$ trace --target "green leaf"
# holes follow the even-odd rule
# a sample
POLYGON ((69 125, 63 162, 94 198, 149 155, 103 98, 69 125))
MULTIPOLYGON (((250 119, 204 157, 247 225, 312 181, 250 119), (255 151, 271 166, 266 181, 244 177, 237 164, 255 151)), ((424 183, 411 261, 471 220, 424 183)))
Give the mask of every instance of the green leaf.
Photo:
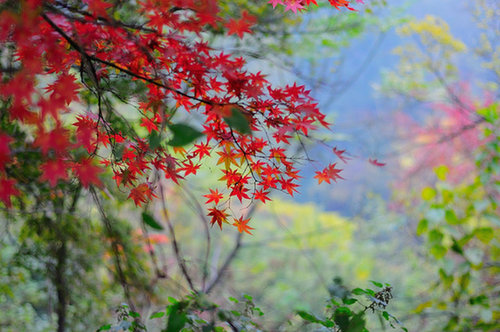
POLYGON ((458 218, 453 210, 446 210, 445 213, 445 219, 448 224, 452 225, 456 225, 461 223, 461 220, 458 218))
POLYGON ((349 320, 352 315, 352 311, 349 308, 345 307, 340 307, 335 310, 334 315, 334 320, 342 332, 347 332, 350 324, 349 320))
POLYGON ((436 192, 434 188, 429 187, 425 187, 422 191, 421 195, 423 200, 428 201, 432 200, 436 195, 436 192))
POLYGON ((442 201, 444 204, 449 204, 452 202, 454 194, 451 190, 445 189, 444 189, 441 191, 442 201))
POLYGON ((149 318, 150 319, 160 318, 164 316, 165 314, 165 312, 163 311, 158 311, 160 312, 156 312, 152 314, 149 318))
POLYGON ((204 134, 199 131, 186 124, 179 123, 170 125, 169 124, 169 128, 172 132, 174 136, 167 144, 174 147, 183 146, 191 143, 204 134))
POLYGON ((320 324, 328 328, 334 327, 335 325, 335 323, 333 321, 329 320, 323 320, 325 321, 320 321, 320 324))
POLYGON ((446 255, 447 249, 441 245, 435 245, 430 248, 430 252, 436 259, 440 259, 444 257, 446 255))
POLYGON ((341 300, 343 301, 343 303, 347 305, 349 305, 353 304, 359 300, 352 298, 345 298, 341 300))
POLYGON ((429 241, 431 245, 440 245, 442 242, 444 236, 442 232, 441 231, 437 229, 434 229, 429 232, 429 241))
POLYGON ((146 212, 143 212, 142 214, 142 218, 143 222, 152 228, 158 230, 163 230, 163 227, 154 219, 155 218, 146 212))
POLYGON ((97 332, 100 331, 105 331, 110 330, 112 326, 111 324, 106 324, 108 325, 104 325, 100 327, 97 331, 97 332))
POLYGON ((499 110, 499 104, 497 103, 493 103, 486 107, 481 109, 476 112, 483 117, 486 121, 492 124, 496 123, 495 122, 499 117, 499 113, 498 108, 499 110))
POLYGON ((137 318, 141 317, 140 316, 140 314, 134 311, 129 311, 129 313, 130 317, 137 318))
POLYGON ((458 241, 454 238, 452 239, 453 243, 451 247, 452 250, 457 253, 461 255, 463 255, 463 250, 458 241))
POLYGON ((368 295, 368 292, 363 289, 360 288, 356 288, 352 290, 352 294, 359 295, 368 295))
POLYGON ((309 322, 316 323, 318 323, 320 320, 313 315, 305 311, 300 310, 302 311, 297 311, 297 314, 303 319, 309 322))
POLYGON ((249 135, 252 133, 248 119, 245 116, 242 112, 242 111, 235 107, 233 107, 231 111, 232 113, 230 117, 224 117, 224 121, 233 129, 234 129, 240 133, 245 135, 249 135))
POLYGON ((113 146, 113 153, 116 160, 121 160, 123 156, 123 154, 125 147, 123 144, 115 144, 115 146, 113 146))
POLYGON ((490 306, 488 304, 489 300, 487 296, 483 294, 480 295, 475 297, 473 297, 469 299, 469 303, 472 305, 480 305, 486 307, 490 306))
POLYGON ((167 323, 166 332, 179 332, 185 325, 188 320, 186 312, 184 310, 187 306, 187 302, 178 302, 168 307, 169 314, 167 323))
POLYGON ((345 331, 350 332, 363 332, 365 328, 365 323, 364 314, 362 311, 361 313, 354 315, 351 319, 349 323, 348 329, 345 331))
POLYGON ((154 150, 160 146, 161 141, 159 133, 156 131, 152 131, 149 137, 149 148, 152 150, 154 150))
POLYGON ((377 287, 382 288, 383 288, 383 284, 379 282, 371 280, 370 281, 371 283, 377 287))
POLYGON ((425 219, 421 219, 417 227, 416 232, 417 235, 420 236, 425 232, 427 231, 428 227, 428 220, 424 218, 425 219))
POLYGON ((444 285, 445 288, 449 288, 452 284, 454 280, 454 276, 452 275, 448 275, 443 268, 440 268, 439 271, 439 275, 441 280, 444 285))
POLYGON ((234 315, 238 317, 241 316, 241 313, 235 310, 233 310, 229 311, 234 315))
POLYGON ((382 314, 385 319, 385 320, 389 321, 389 315, 387 311, 383 311, 383 313, 382 314))
POLYGON ((443 165, 439 166, 434 169, 436 175, 439 180, 444 181, 446 180, 447 172, 448 174, 449 170, 447 166, 443 165))
POLYGON ((483 227, 481 228, 476 228, 474 231, 474 235, 482 242, 486 244, 487 244, 493 239, 494 233, 493 229, 489 227, 483 227))

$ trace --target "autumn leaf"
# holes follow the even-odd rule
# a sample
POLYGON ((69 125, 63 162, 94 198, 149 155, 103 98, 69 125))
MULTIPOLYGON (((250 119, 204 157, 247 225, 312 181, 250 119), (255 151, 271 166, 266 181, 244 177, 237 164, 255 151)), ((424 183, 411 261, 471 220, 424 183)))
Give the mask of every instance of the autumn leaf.
POLYGON ((316 171, 316 174, 314 178, 318 179, 318 184, 321 184, 323 181, 329 184, 331 183, 331 181, 335 182, 339 179, 343 179, 339 173, 343 170, 335 168, 336 167, 336 163, 334 163, 329 165, 326 168, 321 171, 316 171))
POLYGON ((245 232, 251 235, 253 234, 249 231, 255 229, 247 225, 250 220, 250 218, 248 219, 243 219, 243 216, 242 216, 238 219, 234 219, 235 221, 233 224, 234 227, 235 225, 238 229, 238 230, 240 233, 245 232))
POLYGON ((88 188, 92 185, 99 186, 102 184, 99 178, 99 174, 103 172, 103 169, 93 164, 93 159, 83 159, 78 162, 74 163, 72 167, 73 171, 78 178, 83 187, 88 188))
POLYGON ((4 169, 5 165, 10 161, 11 157, 10 155, 11 153, 9 146, 9 144, 14 140, 9 136, 0 132, 0 171, 4 169))
POLYGON ((142 206, 142 203, 145 203, 149 201, 154 197, 157 197, 152 191, 148 184, 144 183, 143 183, 133 188, 132 188, 129 194, 128 198, 131 198, 134 202, 136 206, 142 206))
POLYGON ((190 159, 188 160, 183 162, 183 167, 179 167, 178 170, 179 171, 185 171, 184 176, 186 176, 193 173, 195 176, 198 170, 201 166, 201 164, 193 164, 192 160, 190 159))
POLYGON ((49 132, 45 132, 43 128, 38 131, 37 137, 33 143, 34 147, 39 147, 44 154, 48 154, 51 150, 58 154, 63 154, 67 152, 71 145, 69 138, 69 131, 61 126, 59 125, 49 132))
POLYGON ((239 183, 241 184, 236 184, 233 188, 232 193, 231 191, 230 196, 236 196, 240 201, 241 203, 243 198, 247 199, 251 199, 250 198, 247 193, 248 189, 243 186, 243 184, 239 183))
POLYGON ((0 178, 0 201, 1 201, 9 208, 12 206, 11 199, 12 196, 17 196, 20 194, 19 190, 15 187, 16 181, 17 180, 12 179, 0 178))
POLYGON ((210 221, 210 222, 212 226, 216 223, 218 224, 221 230, 222 230, 222 223, 228 223, 227 220, 228 215, 225 213, 225 209, 221 210, 218 209, 214 207, 209 209, 208 217, 212 217, 210 221))
POLYGON ((213 202, 217 205, 222 198, 223 200, 223 194, 218 192, 217 188, 216 190, 214 190, 210 189, 210 194, 207 194, 203 196, 207 198, 207 202, 206 200, 205 204, 208 204, 212 202, 213 202))
POLYGON ((254 193, 254 199, 256 200, 260 200, 261 202, 265 204, 267 199, 268 200, 271 201, 271 199, 267 196, 269 195, 269 191, 259 190, 255 190, 254 193))
POLYGON ((236 34, 239 38, 243 38, 244 33, 252 34, 250 29, 257 21, 256 17, 249 14, 245 9, 241 14, 241 18, 237 20, 235 19, 230 19, 228 23, 225 24, 228 29, 228 35, 236 34))
POLYGON ((371 159, 370 157, 369 162, 369 163, 373 165, 378 167, 382 167, 386 165, 386 163, 379 162, 377 159, 371 159))
POLYGON ((220 157, 218 161, 217 160, 217 165, 224 163, 225 169, 229 170, 231 164, 233 164, 238 167, 238 164, 234 158, 238 155, 232 151, 230 147, 227 147, 222 151, 217 152, 217 153, 220 157))
POLYGON ((151 134, 153 130, 156 131, 158 131, 158 127, 156 123, 152 120, 146 117, 142 117, 144 118, 141 118, 141 122, 140 126, 141 126, 147 129, 149 134, 151 134))
POLYGON ((194 146, 196 149, 192 152, 194 156, 198 156, 199 160, 200 160, 205 156, 210 156, 210 149, 211 149, 208 143, 203 143, 199 144, 195 144, 194 146))
POLYGON ((333 152, 342 162, 347 163, 348 157, 344 156, 345 150, 346 152, 345 148, 344 150, 337 149, 335 146, 333 149, 333 152))
POLYGON ((68 164, 64 160, 60 159, 55 159, 53 160, 49 160, 44 163, 40 167, 42 174, 40 180, 44 181, 48 181, 51 187, 55 187, 58 181, 60 180, 64 181, 68 180, 68 173, 67 175, 68 164))

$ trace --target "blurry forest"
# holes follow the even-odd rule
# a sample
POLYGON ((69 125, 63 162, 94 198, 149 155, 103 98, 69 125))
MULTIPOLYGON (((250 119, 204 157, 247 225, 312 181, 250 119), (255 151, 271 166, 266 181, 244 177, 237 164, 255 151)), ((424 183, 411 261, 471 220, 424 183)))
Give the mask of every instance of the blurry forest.
MULTIPOLYGON (((275 85, 305 84, 332 125, 331 130, 317 129, 308 140, 291 137, 287 155, 295 157, 302 177, 294 197, 278 190, 270 191, 269 198, 228 207, 250 219, 251 229, 211 225, 206 203, 213 188, 222 188, 219 154, 206 158, 195 176, 179 183, 159 181, 152 201, 136 205, 108 170, 101 177, 103 187, 83 186, 69 177, 55 187, 34 183, 40 171, 36 155, 27 153, 16 157, 16 166, 9 169, 23 195, 14 197, 0 187, 0 331, 258 331, 499 331, 500 327, 500 8, 497 0, 447 1, 402 1, 380 0, 351 1, 356 11, 339 10, 323 1, 297 14, 261 1, 219 1, 221 16, 237 17, 243 8, 258 21, 242 38, 214 28, 201 33, 211 48, 245 58, 249 72, 260 72, 275 85), (341 168, 340 179, 320 182, 315 175, 331 159, 341 168)), ((2 137, 2 133, 21 132, 7 116, 8 100, 2 96, 0 108, 0 161, 5 151, 20 149, 2 137)), ((117 123, 125 129, 147 133, 132 105, 124 105, 117 123)), ((8 83, 12 46, 0 43, 2 80, 8 83)), ((144 91, 115 79, 116 93, 105 102, 116 105, 129 90, 144 91)), ((74 101, 64 121, 71 125, 88 105, 74 101)), ((133 22, 134 14, 123 4, 118 15, 133 22)), ((175 152, 183 155, 196 149, 194 140, 175 152)), ((91 86, 81 99, 95 105, 91 86)), ((201 121, 190 112, 184 122, 201 121)), ((8 10, 8 1, 0 1, 0 10, 8 10)), ((59 0, 52 6, 66 13, 59 0)), ((48 78, 40 78, 39 85, 46 87, 48 78)))

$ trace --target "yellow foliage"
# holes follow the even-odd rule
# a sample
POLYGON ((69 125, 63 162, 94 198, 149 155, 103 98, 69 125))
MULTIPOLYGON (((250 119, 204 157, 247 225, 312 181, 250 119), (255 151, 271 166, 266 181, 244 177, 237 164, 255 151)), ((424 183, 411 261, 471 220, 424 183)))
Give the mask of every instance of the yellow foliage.
POLYGON ((424 42, 429 41, 433 39, 442 45, 450 46, 454 50, 458 52, 463 52, 467 50, 465 44, 451 35, 448 24, 441 19, 431 15, 427 15, 422 21, 412 21, 400 28, 398 32, 404 36, 409 36, 415 34, 420 35, 424 42))
MULTIPOLYGON (((332 212, 325 212, 320 208, 313 204, 295 204, 297 203, 275 200, 269 204, 273 213, 277 216, 282 227, 286 229, 285 233, 292 234, 300 239, 301 243, 309 248, 326 248, 334 246, 337 249, 346 249, 351 243, 352 235, 355 229, 355 225, 339 215, 332 212)), ((294 241, 292 235, 289 240, 294 241)))

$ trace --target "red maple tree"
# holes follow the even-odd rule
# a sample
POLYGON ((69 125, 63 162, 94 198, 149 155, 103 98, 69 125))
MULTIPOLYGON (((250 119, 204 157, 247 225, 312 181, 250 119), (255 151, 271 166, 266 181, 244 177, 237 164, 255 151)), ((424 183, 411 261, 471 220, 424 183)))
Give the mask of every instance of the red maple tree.
MULTIPOLYGON (((59 0, 2 1, 0 16, 0 45, 10 45, 14 51, 8 68, 2 68, 0 75, 0 94, 10 126, 0 127, 0 201, 10 208, 13 198, 22 194, 17 188, 18 179, 11 170, 16 167, 16 145, 39 152, 39 177, 29 180, 54 188, 74 176, 84 188, 103 186, 102 177, 108 169, 119 187, 129 192, 129 197, 139 206, 154 198, 157 180, 149 181, 153 171, 176 184, 196 173, 206 158, 217 157, 225 190, 211 190, 206 204, 229 204, 231 200, 268 202, 269 189, 278 189, 292 194, 297 191, 298 171, 292 158, 286 154, 292 136, 307 136, 319 126, 329 127, 306 87, 294 85, 274 88, 263 74, 248 72, 245 59, 211 48, 203 34, 207 29, 227 29, 226 34, 243 38, 258 22, 258 18, 243 10, 238 18, 228 18, 220 12, 217 0, 142 0, 135 4, 98 0, 67 1, 59 0), (138 126, 127 120, 122 109, 128 104, 138 115, 138 126), (192 120, 195 113, 203 120, 197 123, 192 120)), ((319 173, 319 181, 331 182, 340 178, 334 163, 319 173)), ((209 208, 212 224, 227 222, 225 207, 209 208)), ((316 1, 276 1, 295 11, 293 4, 308 5, 316 1)), ((248 233, 247 220, 235 219, 234 225, 248 233)), ((333 6, 351 8, 348 1, 329 1, 333 6)), ((339 150, 336 154, 344 161, 339 150)))

